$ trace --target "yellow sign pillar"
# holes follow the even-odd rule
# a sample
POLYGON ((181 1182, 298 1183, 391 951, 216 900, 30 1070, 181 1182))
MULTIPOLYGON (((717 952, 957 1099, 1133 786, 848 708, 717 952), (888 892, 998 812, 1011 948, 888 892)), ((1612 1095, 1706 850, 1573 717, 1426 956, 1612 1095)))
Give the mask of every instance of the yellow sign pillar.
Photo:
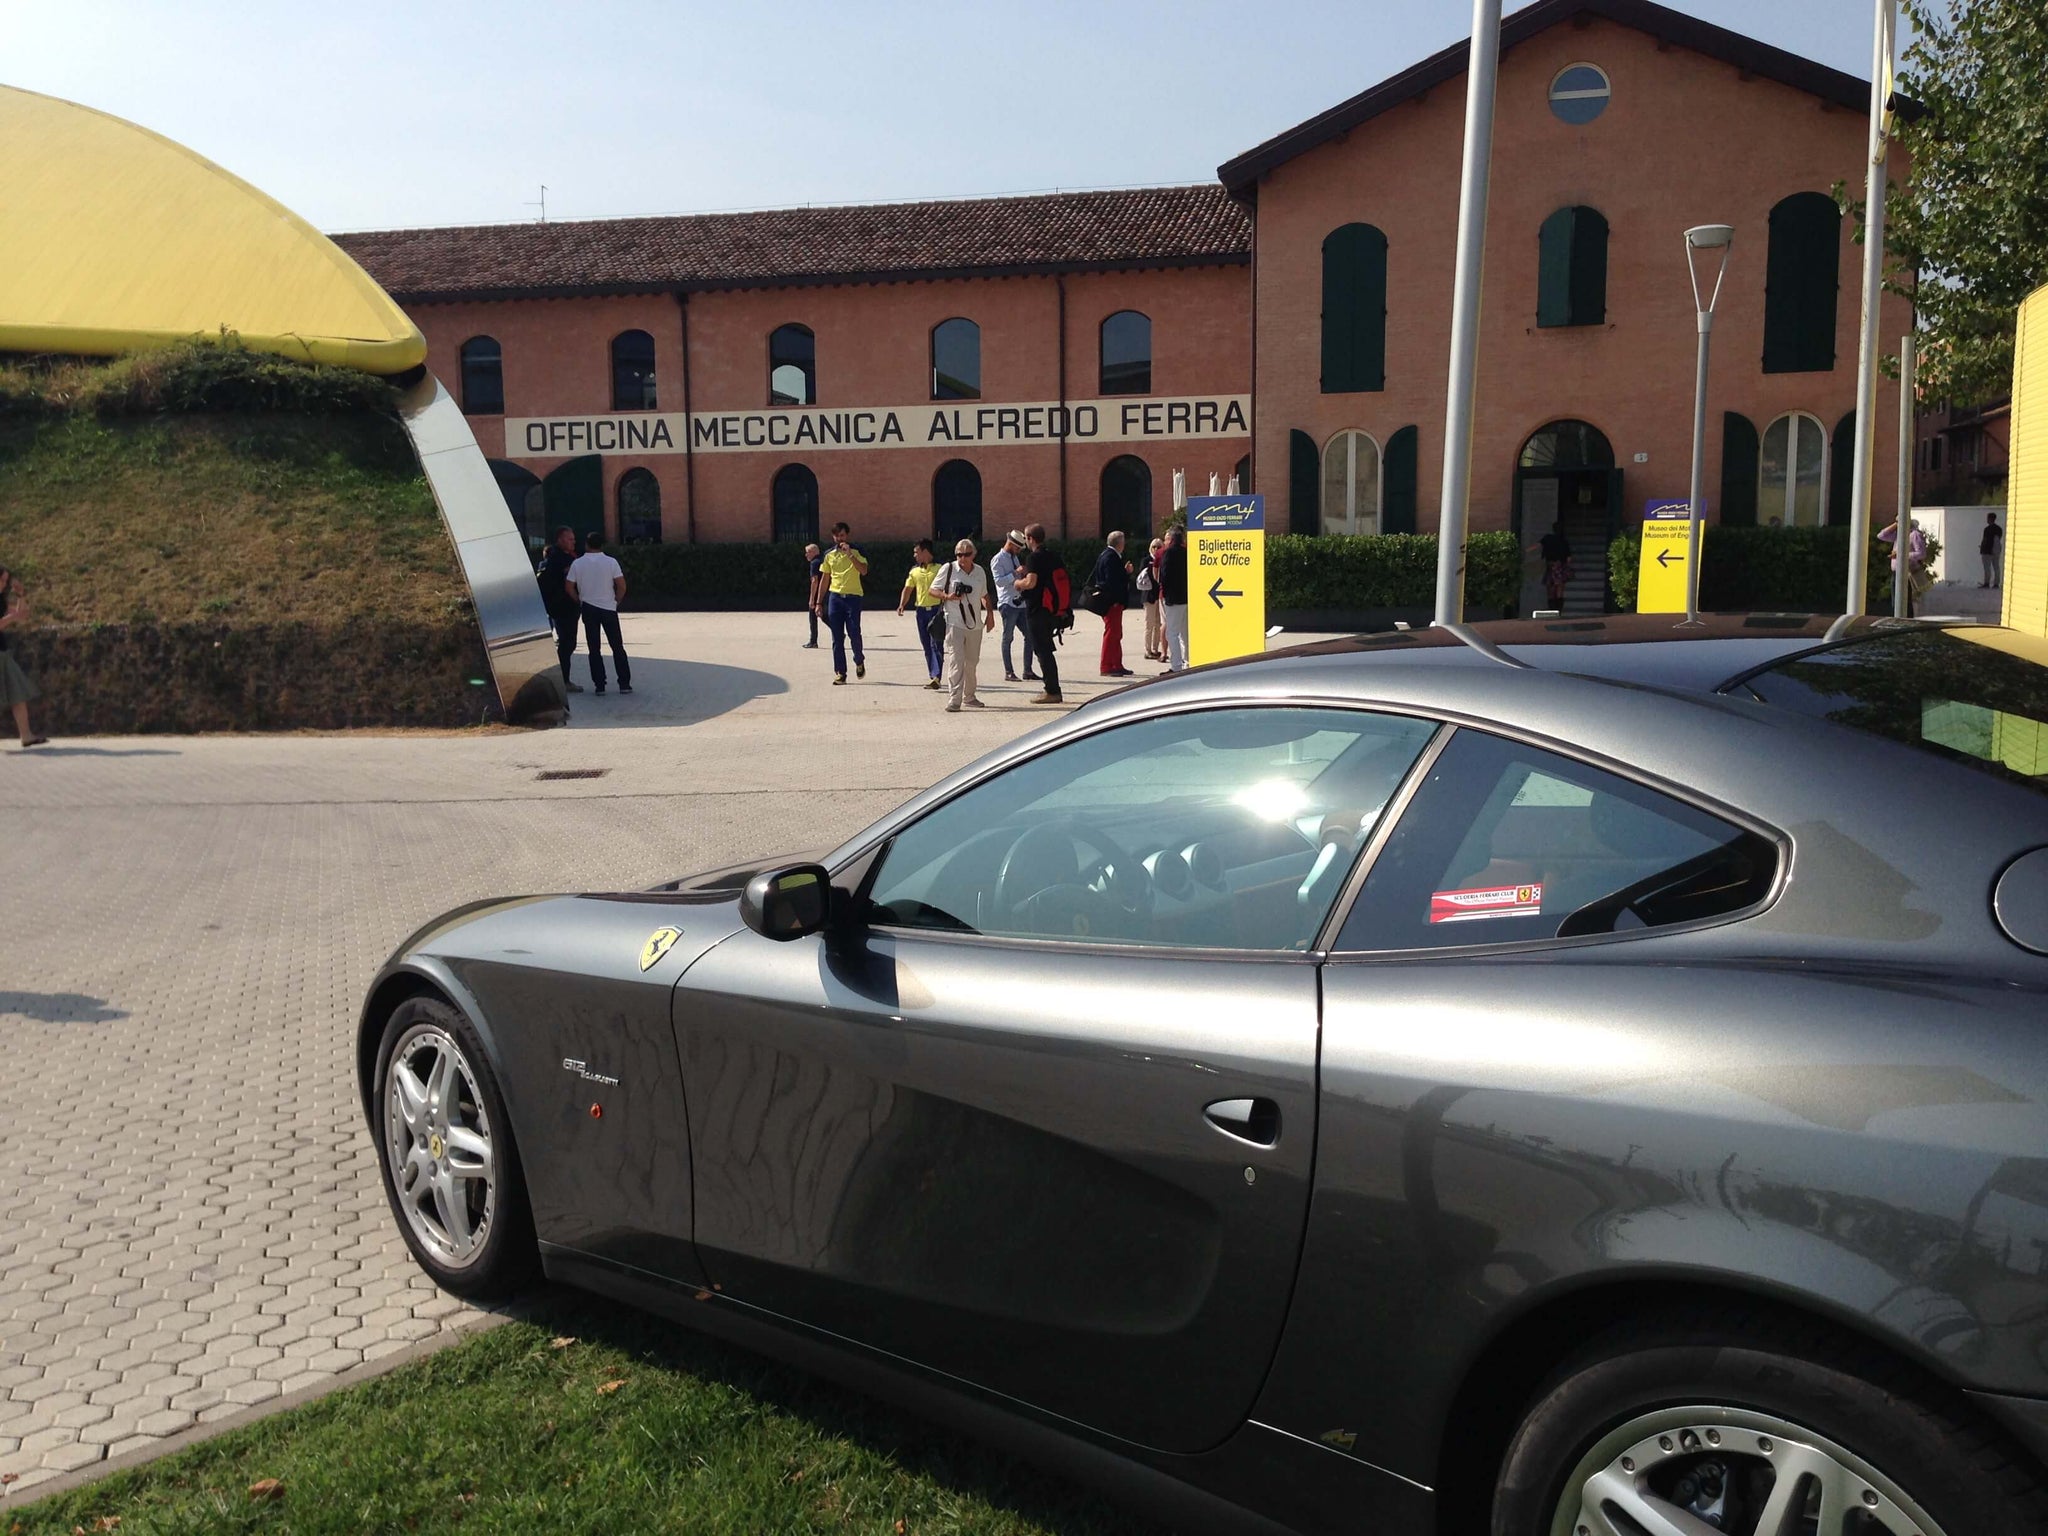
POLYGON ((1264 497, 1257 495, 1188 498, 1188 547, 1189 659, 1193 666, 1263 652, 1266 628, 1264 526, 1264 497))
POLYGON ((1690 520, 1688 506, 1683 502, 1649 509, 1642 524, 1637 603, 1638 613, 1686 613, 1688 606, 1687 564, 1690 557, 1690 520))

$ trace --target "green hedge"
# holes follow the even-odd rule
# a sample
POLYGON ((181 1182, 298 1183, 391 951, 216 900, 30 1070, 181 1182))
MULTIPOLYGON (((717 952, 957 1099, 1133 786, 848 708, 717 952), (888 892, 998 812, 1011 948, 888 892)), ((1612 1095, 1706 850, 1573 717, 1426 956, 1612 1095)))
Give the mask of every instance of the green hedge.
MULTIPOLYGON (((1274 535, 1267 542, 1269 610, 1343 610, 1434 607, 1437 540, 1428 535, 1330 536, 1274 535)), ((614 549, 629 579, 628 608, 644 610, 793 610, 803 606, 805 567, 800 546, 763 543, 625 545, 614 549)), ((1468 544, 1467 603, 1474 616, 1494 616, 1514 607, 1520 582, 1520 553, 1511 533, 1473 534, 1468 544)), ((860 546, 870 562, 869 601, 893 603, 913 557, 909 540, 861 540, 860 546)), ((1078 587, 1091 568, 1102 545, 1093 539, 1054 541, 1078 587)), ((993 555, 999 544, 982 540, 983 558, 993 555)))
POLYGON ((193 338, 116 359, 29 358, 0 361, 0 416, 152 416, 161 413, 395 413, 399 390, 389 380, 349 368, 320 364, 247 349, 234 332, 224 329, 217 338, 193 338))
MULTIPOLYGON (((1839 526, 1789 528, 1708 526, 1703 529, 1700 608, 1709 612, 1793 612, 1840 613, 1844 600, 1850 530, 1839 526)), ((1637 594, 1641 537, 1633 533, 1619 535, 1609 544, 1609 579, 1615 602, 1622 611, 1634 610, 1637 594)), ((1873 609, 1888 610, 1891 590, 1889 547, 1873 540, 1868 560, 1868 591, 1873 609)), ((1937 547, 1930 540, 1930 559, 1937 547)))

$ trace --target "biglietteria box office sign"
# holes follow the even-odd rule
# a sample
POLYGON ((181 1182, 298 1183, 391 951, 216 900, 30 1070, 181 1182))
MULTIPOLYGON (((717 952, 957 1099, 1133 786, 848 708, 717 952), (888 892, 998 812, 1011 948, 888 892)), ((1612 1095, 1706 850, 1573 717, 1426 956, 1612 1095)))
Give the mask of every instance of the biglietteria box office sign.
POLYGON ((770 410, 730 413, 635 413, 553 418, 507 418, 506 457, 555 457, 610 453, 642 455, 898 448, 955 448, 1091 442, 1113 443, 1249 438, 1249 395, 1215 397, 1143 398, 1013 404, 932 404, 896 407, 770 410))

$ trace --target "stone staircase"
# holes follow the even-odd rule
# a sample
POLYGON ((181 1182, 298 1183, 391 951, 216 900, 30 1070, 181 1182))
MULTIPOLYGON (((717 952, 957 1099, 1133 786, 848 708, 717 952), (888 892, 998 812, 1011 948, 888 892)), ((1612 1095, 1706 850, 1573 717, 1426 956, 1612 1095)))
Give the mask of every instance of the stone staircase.
POLYGON ((1606 613, 1608 534, 1605 509, 1574 509, 1566 512, 1562 520, 1564 532, 1572 548, 1573 578, 1567 587, 1562 611, 1565 616, 1597 616, 1606 613))

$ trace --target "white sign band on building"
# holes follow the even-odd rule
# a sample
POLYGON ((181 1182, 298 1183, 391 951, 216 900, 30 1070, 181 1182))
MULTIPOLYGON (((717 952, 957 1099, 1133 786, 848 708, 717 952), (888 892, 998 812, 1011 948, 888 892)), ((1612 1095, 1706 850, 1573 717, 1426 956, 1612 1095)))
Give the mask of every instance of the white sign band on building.
POLYGON ((595 453, 644 455, 893 448, 956 448, 1083 442, 1115 443, 1249 438, 1249 395, 1170 398, 1141 397, 1058 403, 980 404, 822 409, 816 408, 697 414, 641 412, 554 418, 506 418, 505 455, 512 458, 566 457, 595 453))

